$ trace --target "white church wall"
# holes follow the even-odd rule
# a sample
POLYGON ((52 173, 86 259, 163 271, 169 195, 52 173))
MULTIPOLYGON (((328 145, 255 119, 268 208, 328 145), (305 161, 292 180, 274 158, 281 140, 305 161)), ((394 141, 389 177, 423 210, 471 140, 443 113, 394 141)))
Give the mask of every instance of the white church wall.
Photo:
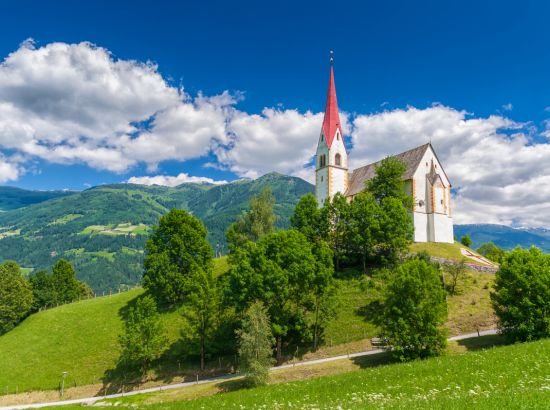
POLYGON ((328 196, 328 167, 325 167, 316 171, 316 195, 319 207, 323 206, 325 200, 328 196))
POLYGON ((436 214, 432 214, 433 238, 433 242, 454 243, 454 234, 452 218, 444 214, 434 213, 436 214))
POLYGON ((427 214, 420 212, 413 212, 414 234, 414 242, 428 242, 428 231, 427 233, 428 221, 427 214))
POLYGON ((331 183, 331 190, 330 194, 332 198, 337 192, 344 193, 346 189, 346 178, 347 170, 333 167, 332 166, 330 171, 331 183))
POLYGON ((445 206, 446 206, 444 202, 445 198, 444 197, 444 188, 439 186, 435 186, 434 189, 434 203, 435 207, 434 212, 444 214, 445 212, 445 206))
POLYGON ((439 162, 433 150, 431 149, 427 149, 421 161, 419 166, 414 175, 415 179, 425 178, 426 174, 430 172, 432 160, 435 166, 436 166, 436 170, 439 174, 445 186, 449 186, 450 183, 445 174, 443 170, 442 166, 439 162))
POLYGON ((316 195, 319 206, 323 206, 325 199, 329 196, 328 189, 328 167, 326 166, 320 169, 319 166, 320 156, 325 155, 328 166, 329 159, 329 151, 326 142, 321 135, 317 149, 316 154, 316 195))

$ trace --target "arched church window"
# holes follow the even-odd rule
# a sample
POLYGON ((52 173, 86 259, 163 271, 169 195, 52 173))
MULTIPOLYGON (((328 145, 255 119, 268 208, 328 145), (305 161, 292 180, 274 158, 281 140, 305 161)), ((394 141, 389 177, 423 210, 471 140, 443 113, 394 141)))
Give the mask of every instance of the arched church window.
POLYGON ((341 156, 338 152, 335 156, 335 165, 340 166, 341 166, 341 156))

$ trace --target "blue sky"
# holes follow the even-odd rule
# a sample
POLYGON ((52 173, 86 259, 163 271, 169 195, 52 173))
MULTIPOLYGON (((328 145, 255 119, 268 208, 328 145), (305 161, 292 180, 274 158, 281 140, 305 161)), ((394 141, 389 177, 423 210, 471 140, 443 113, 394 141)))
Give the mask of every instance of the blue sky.
POLYGON ((407 1, 315 2, 259 2, 31 1, 3 2, 0 17, 0 132, 0 180, 2 184, 37 189, 84 189, 91 185, 126 181, 133 177, 180 176, 179 182, 196 176, 224 182, 241 177, 255 177, 272 170, 309 178, 313 171, 307 166, 317 142, 328 79, 328 50, 335 50, 336 86, 351 149, 350 157, 356 166, 412 147, 431 138, 444 162, 457 191, 457 203, 472 207, 472 216, 463 216, 463 222, 490 222, 550 225, 550 221, 520 215, 527 201, 539 207, 529 212, 542 213, 550 191, 550 179, 540 162, 550 158, 547 147, 550 98, 550 31, 546 28, 550 5, 543 1, 411 2, 407 1), (135 92, 118 101, 119 93, 101 95, 101 81, 108 77, 135 92), (137 85, 131 65, 135 63, 141 79, 150 75, 155 86, 137 85), (89 63, 96 57, 108 61, 100 77, 89 63), (150 138, 141 145, 131 141, 144 132, 150 138), (61 87, 66 70, 79 71, 61 87), (45 58, 43 53, 53 51, 57 43, 56 58, 45 58), (99 81, 91 93, 86 81, 99 81), (497 158, 483 156, 494 147, 497 158), (154 68, 144 68, 147 61, 154 63, 154 68))

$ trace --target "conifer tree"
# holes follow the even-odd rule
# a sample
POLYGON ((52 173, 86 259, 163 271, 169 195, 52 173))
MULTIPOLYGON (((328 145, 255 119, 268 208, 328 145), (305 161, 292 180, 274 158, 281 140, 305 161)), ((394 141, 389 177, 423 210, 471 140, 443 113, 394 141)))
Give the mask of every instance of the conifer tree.
POLYGON ((263 236, 274 232, 275 228, 276 216, 273 211, 275 200, 271 188, 267 187, 258 195, 251 198, 250 203, 250 209, 239 217, 228 229, 226 234, 231 251, 243 245, 247 241, 257 242, 263 236))
POLYGON ((64 259, 61 259, 56 262, 52 268, 52 282, 55 289, 56 297, 56 302, 59 304, 69 303, 79 299, 81 292, 81 286, 76 277, 76 273, 71 263, 64 259))
POLYGON ((239 362, 240 373, 244 375, 248 383, 252 386, 259 386, 267 383, 270 367, 274 364, 273 351, 274 338, 272 333, 269 319, 264 306, 261 302, 255 302, 250 305, 245 314, 242 323, 242 328, 237 331, 239 347, 239 362))

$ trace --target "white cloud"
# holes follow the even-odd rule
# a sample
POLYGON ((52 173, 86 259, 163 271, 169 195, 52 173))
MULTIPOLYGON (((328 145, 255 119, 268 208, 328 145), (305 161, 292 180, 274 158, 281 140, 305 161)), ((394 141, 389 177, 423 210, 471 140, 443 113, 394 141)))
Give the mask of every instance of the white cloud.
POLYGON ((513 105, 512 103, 509 103, 502 105, 502 109, 505 111, 512 111, 513 109, 513 105))
MULTIPOLYGON (((124 173, 137 163, 145 163, 151 172, 161 161, 197 158, 213 152, 219 161, 208 165, 228 169, 240 176, 253 178, 272 171, 299 176, 312 182, 314 174, 311 164, 320 131, 323 114, 279 108, 266 108, 258 115, 236 110, 237 97, 224 92, 219 95, 193 97, 167 83, 153 63, 117 59, 107 50, 85 42, 77 44, 53 43, 38 48, 29 40, 4 59, 0 66, 0 182, 13 181, 32 168, 32 161, 37 158, 56 163, 85 163, 94 168, 124 173)), ((350 166, 356 167, 431 141, 441 158, 457 192, 454 209, 457 223, 476 222, 513 223, 534 226, 550 226, 550 168, 550 145, 532 139, 533 129, 500 115, 477 118, 466 112, 439 105, 423 109, 411 107, 367 115, 341 115, 346 135, 351 135, 353 147, 350 153, 350 166)), ((186 182, 225 182, 183 174, 173 177, 159 175, 131 178, 129 182, 149 184, 176 185, 186 182)), ((550 122, 539 134, 550 138, 550 122)), ((501 109, 511 111, 513 104, 506 104, 501 109)))
POLYGON ((354 148, 351 154, 352 167, 356 167, 379 159, 389 154, 394 154, 418 146, 431 140, 457 192, 455 198, 454 215, 456 223, 481 223, 485 222, 534 226, 550 226, 550 170, 546 164, 550 163, 550 145, 533 142, 526 126, 501 116, 492 116, 485 118, 474 118, 465 112, 442 106, 435 106, 423 110, 411 107, 377 114, 358 116, 355 120, 352 136, 354 148))
POLYGON ((17 50, 9 55, 0 66, 0 148, 8 149, 56 163, 85 163, 92 167, 121 173, 138 162, 145 162, 153 169, 159 161, 171 159, 183 160, 207 154, 210 144, 216 141, 225 142, 226 107, 235 101, 227 93, 209 98, 200 96, 194 99, 166 83, 154 64, 114 58, 107 50, 85 42, 78 44, 52 43, 37 49, 32 41, 27 41, 17 50))
POLYGON ((220 184, 224 184, 228 182, 224 180, 214 180, 210 178, 204 177, 191 176, 186 173, 181 173, 176 176, 169 176, 161 175, 153 176, 131 177, 127 182, 132 184, 151 185, 157 185, 173 187, 180 185, 184 183, 199 183, 220 184))
MULTIPOLYGON (((219 147, 216 151, 219 162, 240 176, 255 178, 268 172, 275 171, 287 174, 298 176, 310 181, 314 178, 314 170, 309 164, 315 154, 316 146, 319 136, 323 117, 323 113, 301 113, 296 110, 281 110, 270 108, 265 108, 260 115, 251 115, 244 112, 236 111, 228 125, 231 138, 229 145, 219 147)), ((341 113, 342 125, 345 130, 349 130, 347 114, 341 113)))
POLYGON ((16 181, 22 172, 21 168, 16 164, 12 162, 0 153, 0 183, 4 183, 10 181, 16 181))

